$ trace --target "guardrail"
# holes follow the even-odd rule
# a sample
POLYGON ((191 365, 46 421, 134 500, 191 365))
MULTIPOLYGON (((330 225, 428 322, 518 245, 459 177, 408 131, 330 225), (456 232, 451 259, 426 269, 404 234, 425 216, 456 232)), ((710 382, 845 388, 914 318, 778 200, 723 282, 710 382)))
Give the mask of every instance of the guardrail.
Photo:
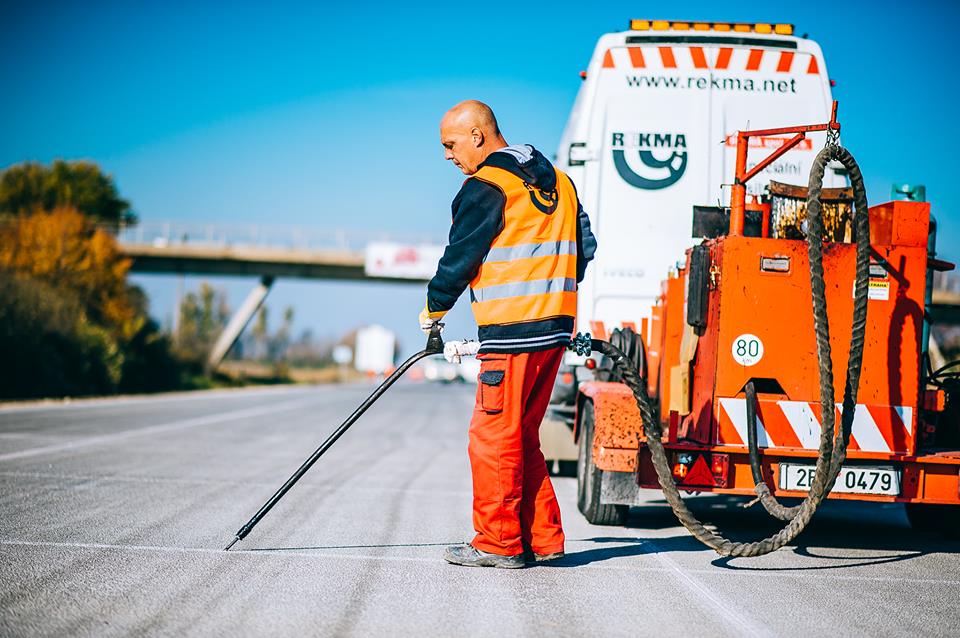
POLYGON ((146 222, 130 227, 112 228, 121 243, 162 247, 174 245, 190 245, 218 247, 252 247, 301 250, 330 250, 361 251, 372 242, 390 242, 409 245, 422 244, 445 244, 445 237, 427 233, 402 233, 382 231, 347 230, 276 226, 256 224, 231 224, 171 221, 167 222, 146 222))

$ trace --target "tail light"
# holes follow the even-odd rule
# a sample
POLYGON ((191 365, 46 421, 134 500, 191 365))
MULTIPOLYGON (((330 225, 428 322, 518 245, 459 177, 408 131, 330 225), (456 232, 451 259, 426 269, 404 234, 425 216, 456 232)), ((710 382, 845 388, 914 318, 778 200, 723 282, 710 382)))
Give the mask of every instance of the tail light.
POLYGON ((673 468, 673 477, 683 483, 686 478, 693 463, 693 456, 689 454, 679 454, 673 468))
POLYGON ((711 469, 714 479, 716 487, 728 487, 729 461, 729 456, 725 454, 713 454, 711 462, 711 469))
POLYGON ((673 475, 678 485, 682 487, 718 487, 723 488, 728 486, 729 466, 729 456, 725 454, 687 453, 678 453, 675 458, 673 469, 673 475))

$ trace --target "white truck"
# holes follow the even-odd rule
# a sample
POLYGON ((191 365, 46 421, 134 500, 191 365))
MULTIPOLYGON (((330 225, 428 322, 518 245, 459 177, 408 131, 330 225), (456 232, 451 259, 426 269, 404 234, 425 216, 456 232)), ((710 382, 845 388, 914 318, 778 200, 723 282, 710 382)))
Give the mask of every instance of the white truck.
MULTIPOLYGON (((573 179, 598 241, 598 251, 579 289, 578 330, 607 338, 614 328, 620 329, 624 350, 628 348, 659 293, 660 283, 683 252, 698 240, 692 233, 694 205, 727 206, 730 188, 722 183, 734 173, 737 131, 828 121, 832 102, 831 85, 821 49, 815 41, 793 36, 793 25, 632 20, 629 30, 600 36, 560 141, 556 164, 573 179)), ((555 461, 576 459, 577 454, 570 435, 578 383, 595 376, 574 353, 568 353, 560 372, 548 414, 540 433, 546 458, 555 461)), ((825 141, 823 133, 815 133, 750 182, 755 186, 772 180, 804 186, 812 160, 825 141)), ((749 166, 785 142, 781 137, 757 138, 749 152, 749 166)), ((824 186, 846 186, 845 176, 828 170, 824 186)))
POLYGON ((377 324, 359 328, 356 334, 356 344, 354 356, 354 366, 356 370, 369 374, 378 375, 390 374, 395 367, 396 347, 396 337, 393 332, 377 324))

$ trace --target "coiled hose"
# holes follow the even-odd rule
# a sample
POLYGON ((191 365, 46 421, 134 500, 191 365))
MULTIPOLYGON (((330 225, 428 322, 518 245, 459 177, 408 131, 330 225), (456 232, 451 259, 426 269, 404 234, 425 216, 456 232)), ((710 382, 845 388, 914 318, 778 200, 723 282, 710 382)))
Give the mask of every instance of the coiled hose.
MULTIPOLYGON (((758 494, 766 507, 773 504, 792 514, 788 523, 776 534, 756 542, 734 542, 708 529, 690 512, 679 493, 662 442, 662 430, 646 390, 646 384, 623 352, 605 341, 591 340, 591 348, 610 358, 633 393, 642 417, 646 441, 664 495, 679 520, 693 536, 723 556, 738 557, 758 556, 775 551, 793 540, 808 524, 821 502, 830 492, 844 461, 857 399, 865 334, 869 275, 869 225, 867 200, 862 175, 852 155, 844 148, 831 143, 818 154, 811 169, 807 205, 808 232, 807 237, 810 266, 810 275, 820 379, 821 435, 814 479, 807 497, 795 508, 784 508, 777 503, 758 472, 754 474, 758 494), (854 191, 854 229, 857 248, 853 321, 840 431, 835 433, 835 400, 822 255, 823 225, 819 200, 825 166, 832 160, 838 160, 847 169, 854 191)), ((753 410, 753 422, 749 425, 755 436, 755 406, 747 408, 753 410)))

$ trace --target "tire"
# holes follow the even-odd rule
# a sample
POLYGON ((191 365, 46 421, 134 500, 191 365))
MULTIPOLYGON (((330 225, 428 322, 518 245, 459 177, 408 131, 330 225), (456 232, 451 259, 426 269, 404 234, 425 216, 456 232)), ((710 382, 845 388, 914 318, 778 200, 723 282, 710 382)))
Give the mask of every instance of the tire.
POLYGON ((595 416, 593 403, 586 400, 581 411, 577 469, 578 508, 588 522, 594 525, 615 526, 623 526, 627 521, 629 510, 627 505, 604 504, 600 502, 601 471, 594 463, 592 455, 595 416))
MULTIPOLYGON (((612 332, 609 340, 611 344, 623 351, 640 375, 645 378, 647 374, 646 365, 646 354, 644 342, 632 328, 615 328, 612 332)), ((602 357, 600 363, 595 373, 595 377, 598 381, 623 382, 622 376, 618 370, 614 368, 613 363, 607 357, 602 357)))
POLYGON ((908 520, 914 530, 924 532, 939 533, 948 538, 955 539, 960 538, 960 505, 942 505, 918 503, 906 503, 905 509, 908 520))

